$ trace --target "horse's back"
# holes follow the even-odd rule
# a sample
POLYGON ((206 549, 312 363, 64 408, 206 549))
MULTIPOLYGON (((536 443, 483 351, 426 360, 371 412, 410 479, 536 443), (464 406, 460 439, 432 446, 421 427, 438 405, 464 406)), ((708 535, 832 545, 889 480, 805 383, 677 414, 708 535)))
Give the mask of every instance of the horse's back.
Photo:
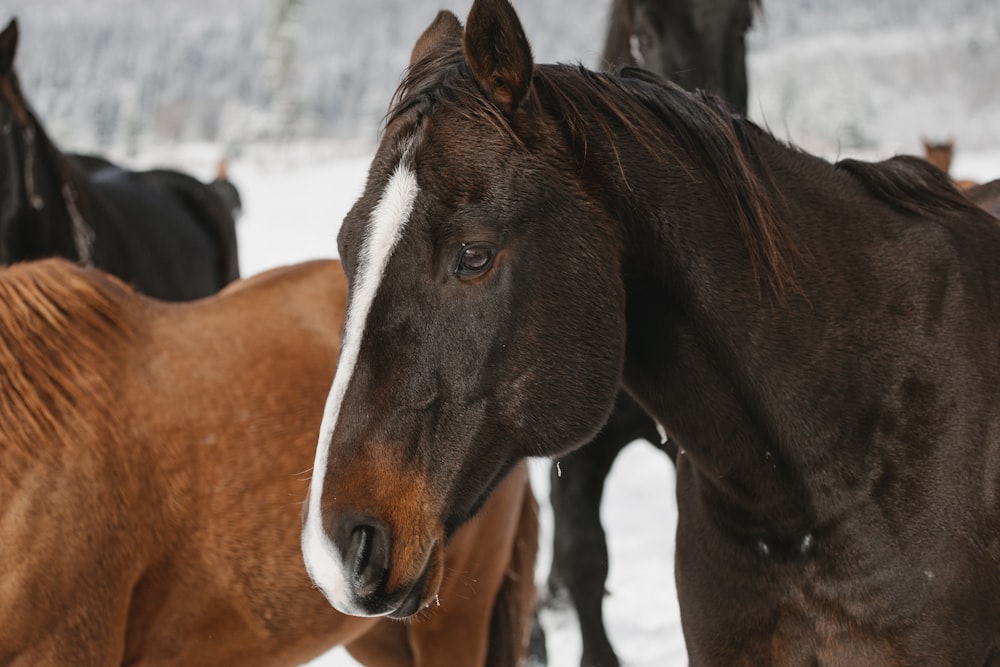
MULTIPOLYGON (((183 331, 201 345, 236 352, 241 345, 277 346, 292 350, 301 338, 307 349, 338 350, 347 296, 347 281, 339 262, 335 260, 317 260, 309 262, 276 268, 230 284, 218 294, 193 302, 173 306, 165 310, 170 320, 168 326, 173 338, 183 338, 174 332, 183 331)), ((234 354, 234 361, 240 363, 245 360, 234 354)))
POLYGON ((91 160, 91 168, 83 170, 93 193, 90 223, 97 226, 98 244, 95 261, 134 284, 145 294, 167 300, 188 300, 212 294, 239 275, 236 241, 235 224, 218 195, 206 185, 184 174, 162 170, 151 172, 135 172, 91 160))
POLYGON ((158 189, 181 202, 195 221, 213 237, 219 252, 218 258, 223 282, 227 284, 240 277, 238 262, 237 239, 235 224, 237 211, 241 206, 239 193, 229 181, 204 183, 188 174, 169 169, 154 169, 135 173, 136 178, 151 188, 158 189))
POLYGON ((150 299, 145 301, 151 310, 148 339, 144 342, 150 362, 145 367, 149 374, 135 374, 136 383, 153 382, 162 389, 150 404, 158 410, 166 410, 177 403, 183 404, 193 386, 206 395, 205 401, 220 401, 219 411, 207 410, 200 415, 215 429, 226 429, 230 424, 223 404, 231 400, 271 400, 275 396, 324 395, 334 370, 346 304, 347 283, 338 261, 319 260, 280 268, 232 283, 220 293, 191 302, 166 303, 150 299))

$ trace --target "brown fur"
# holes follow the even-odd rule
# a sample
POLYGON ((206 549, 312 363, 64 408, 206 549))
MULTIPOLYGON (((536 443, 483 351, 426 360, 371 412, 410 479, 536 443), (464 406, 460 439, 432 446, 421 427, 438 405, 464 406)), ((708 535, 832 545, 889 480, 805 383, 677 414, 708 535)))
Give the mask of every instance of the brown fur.
POLYGON ((497 605, 523 604, 533 573, 537 525, 522 513, 534 502, 523 465, 508 478, 477 520, 456 534, 445 553, 439 607, 430 607, 409 623, 348 617, 335 612, 308 580, 299 551, 300 514, 325 396, 336 360, 347 286, 338 262, 316 262, 278 270, 238 283, 218 296, 189 304, 170 305, 140 296, 110 276, 56 259, 12 266, 0 274, 0 417, 4 424, 0 446, 0 664, 13 666, 214 665, 297 665, 340 643, 370 665, 484 665, 490 642, 508 643, 508 655, 523 655, 530 607, 519 608, 509 637, 490 636, 489 621, 497 605), (516 600, 509 599, 511 569, 521 578, 516 600))

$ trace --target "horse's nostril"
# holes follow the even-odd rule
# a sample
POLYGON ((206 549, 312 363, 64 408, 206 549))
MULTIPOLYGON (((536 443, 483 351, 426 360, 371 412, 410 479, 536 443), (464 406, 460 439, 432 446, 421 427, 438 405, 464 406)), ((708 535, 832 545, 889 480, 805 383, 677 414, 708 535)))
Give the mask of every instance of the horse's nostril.
POLYGON ((353 565, 354 572, 360 572, 364 570, 370 556, 371 548, 371 544, 373 537, 374 529, 369 526, 358 526, 352 531, 350 552, 348 554, 348 559, 353 565))
POLYGON ((365 522, 356 524, 351 531, 344 561, 349 569, 348 576, 353 578, 356 592, 361 595, 370 595, 380 591, 388 572, 390 549, 390 543, 388 532, 383 524, 377 520, 369 518, 365 522))

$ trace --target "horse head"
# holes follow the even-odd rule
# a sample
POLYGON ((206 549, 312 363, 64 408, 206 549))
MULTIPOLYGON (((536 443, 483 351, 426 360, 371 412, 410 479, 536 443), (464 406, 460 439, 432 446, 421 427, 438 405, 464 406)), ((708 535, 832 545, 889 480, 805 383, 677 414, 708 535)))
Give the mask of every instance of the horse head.
POLYGON ((340 360, 326 408, 304 520, 303 551, 309 574, 338 610, 357 615, 410 616, 432 601, 440 579, 442 547, 451 534, 478 511, 491 491, 520 458, 557 455, 590 439, 607 418, 619 386, 625 349, 624 308, 620 233, 574 175, 563 126, 535 112, 532 50, 508 0, 476 0, 464 28, 453 14, 443 10, 414 47, 408 76, 395 100, 363 194, 344 220, 337 243, 350 283, 350 300, 340 360), (564 234, 567 223, 579 233, 564 234))

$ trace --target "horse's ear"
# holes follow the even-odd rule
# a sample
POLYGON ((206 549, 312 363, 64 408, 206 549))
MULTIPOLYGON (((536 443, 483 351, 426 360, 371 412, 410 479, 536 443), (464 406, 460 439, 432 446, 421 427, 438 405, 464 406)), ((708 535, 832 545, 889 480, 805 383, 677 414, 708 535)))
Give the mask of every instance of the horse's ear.
POLYGON ((529 90, 534 66, 530 46, 517 15, 508 0, 475 0, 469 14, 465 33, 464 50, 469 65, 480 86, 495 103, 509 113, 516 109, 529 90))
POLYGON ((13 17, 0 35, 0 73, 5 74, 9 73, 13 68, 13 64, 15 53, 17 48, 19 33, 17 19, 13 17))
POLYGON ((451 12, 447 10, 441 10, 431 24, 423 33, 417 41, 411 54, 410 63, 411 67, 446 45, 453 46, 460 44, 462 39, 462 27, 458 18, 451 12))

